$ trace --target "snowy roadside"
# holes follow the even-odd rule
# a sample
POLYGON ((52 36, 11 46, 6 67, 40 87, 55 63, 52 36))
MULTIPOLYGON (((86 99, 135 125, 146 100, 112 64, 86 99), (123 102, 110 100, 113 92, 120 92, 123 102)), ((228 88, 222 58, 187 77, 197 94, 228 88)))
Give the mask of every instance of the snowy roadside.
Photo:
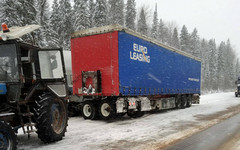
POLYGON ((159 149, 180 139, 191 135, 208 127, 217 123, 223 119, 225 119, 239 112, 240 110, 240 98, 234 97, 233 91, 228 93, 222 93, 205 95, 201 96, 200 105, 194 105, 190 108, 175 110, 171 110, 154 113, 149 113, 140 118, 134 119, 129 118, 126 116, 120 119, 108 122, 97 120, 98 121, 85 120, 81 117, 70 118, 69 122, 68 131, 64 139, 56 143, 45 145, 38 139, 36 134, 32 134, 30 139, 27 138, 27 135, 23 135, 22 132, 18 134, 19 144, 19 149, 30 150, 30 149, 45 150, 45 149, 52 150, 79 149, 83 150, 100 149, 159 149))

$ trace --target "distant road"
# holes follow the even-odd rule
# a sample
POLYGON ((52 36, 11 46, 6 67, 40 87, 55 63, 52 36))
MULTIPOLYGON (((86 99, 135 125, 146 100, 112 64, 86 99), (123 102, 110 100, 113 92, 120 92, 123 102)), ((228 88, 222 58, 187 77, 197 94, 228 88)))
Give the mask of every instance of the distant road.
POLYGON ((213 126, 186 139, 175 144, 168 148, 167 148, 163 150, 239 150, 240 148, 240 113, 220 123, 213 126))

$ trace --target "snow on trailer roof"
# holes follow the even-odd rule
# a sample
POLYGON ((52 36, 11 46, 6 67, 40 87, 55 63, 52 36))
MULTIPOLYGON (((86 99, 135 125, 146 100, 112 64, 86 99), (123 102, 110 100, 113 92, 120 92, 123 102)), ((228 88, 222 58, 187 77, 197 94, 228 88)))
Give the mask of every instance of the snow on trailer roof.
POLYGON ((88 36, 100 34, 107 33, 115 31, 122 31, 134 36, 135 36, 144 40, 162 47, 172 51, 188 57, 194 59, 198 61, 201 61, 201 59, 188 53, 170 46, 163 44, 156 40, 134 31, 128 28, 126 28, 116 24, 112 25, 111 25, 100 27, 92 28, 84 30, 77 31, 73 33, 72 32, 71 38, 75 38, 88 36))

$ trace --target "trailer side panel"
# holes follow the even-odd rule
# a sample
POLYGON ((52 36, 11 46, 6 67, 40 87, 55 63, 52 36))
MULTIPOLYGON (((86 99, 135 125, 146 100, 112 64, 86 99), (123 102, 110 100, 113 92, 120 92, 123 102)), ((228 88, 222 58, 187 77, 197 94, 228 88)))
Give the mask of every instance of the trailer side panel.
POLYGON ((167 49, 124 32, 119 32, 119 71, 120 93, 123 95, 135 96, 138 95, 149 95, 172 94, 179 94, 177 93, 186 94, 200 94, 201 72, 201 62, 167 49))

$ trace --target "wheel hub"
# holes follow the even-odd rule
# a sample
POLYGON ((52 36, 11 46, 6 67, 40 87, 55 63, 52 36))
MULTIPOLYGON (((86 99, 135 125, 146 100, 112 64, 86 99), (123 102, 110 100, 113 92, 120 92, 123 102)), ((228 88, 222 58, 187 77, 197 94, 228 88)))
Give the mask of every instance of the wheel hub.
POLYGON ((110 108, 109 104, 105 103, 103 103, 101 107, 101 109, 102 115, 106 117, 110 115, 111 108, 110 108))
POLYGON ((63 131, 65 124, 66 117, 65 116, 65 110, 63 110, 64 108, 63 104, 60 100, 58 101, 56 102, 58 103, 53 104, 51 109, 52 115, 52 124, 51 124, 54 131, 59 134, 60 133, 63 131))
POLYGON ((91 107, 89 106, 91 105, 86 104, 85 106, 84 104, 83 112, 85 116, 89 117, 91 115, 92 111, 91 107))

